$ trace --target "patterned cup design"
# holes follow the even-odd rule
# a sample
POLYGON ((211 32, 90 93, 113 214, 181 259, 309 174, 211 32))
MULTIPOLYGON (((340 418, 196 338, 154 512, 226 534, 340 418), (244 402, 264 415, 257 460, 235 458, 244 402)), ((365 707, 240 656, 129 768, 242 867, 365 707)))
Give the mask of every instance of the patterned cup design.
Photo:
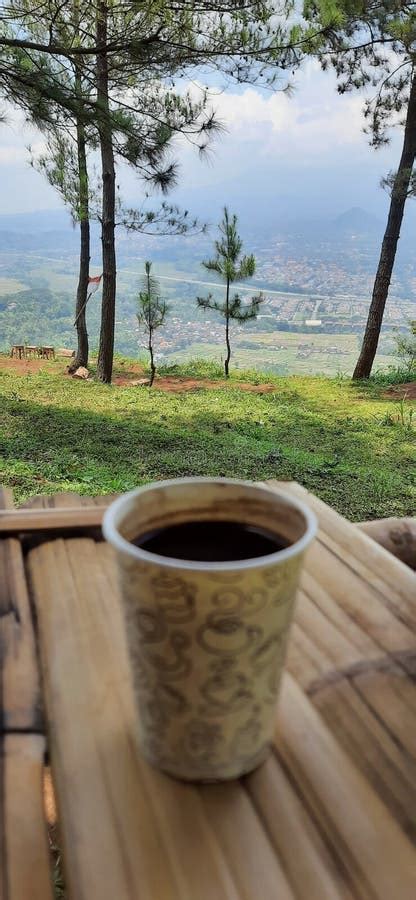
POLYGON ((183 479, 143 488, 122 497, 107 511, 104 524, 105 537, 116 547, 128 643, 138 710, 139 740, 144 755, 150 763, 175 776, 186 780, 215 781, 237 777, 255 768, 265 757, 271 744, 276 699, 284 661, 295 596, 304 553, 316 530, 313 516, 299 501, 263 486, 225 480, 183 479), (225 563, 199 563, 170 559, 147 553, 131 544, 132 537, 168 523, 206 518, 244 522, 268 528, 292 542, 286 550, 257 559, 225 563))

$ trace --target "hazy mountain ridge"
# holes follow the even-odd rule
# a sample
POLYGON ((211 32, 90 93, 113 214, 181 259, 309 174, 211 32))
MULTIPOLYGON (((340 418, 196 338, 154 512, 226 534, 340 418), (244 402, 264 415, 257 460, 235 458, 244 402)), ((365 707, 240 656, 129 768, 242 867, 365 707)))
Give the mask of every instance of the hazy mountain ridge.
MULTIPOLYGON (((261 209, 254 208, 251 218, 243 216, 241 222, 241 232, 245 240, 270 240, 275 235, 287 236, 306 235, 311 238, 337 241, 344 237, 354 237, 358 235, 372 243, 382 239, 385 223, 382 218, 359 206, 353 206, 334 217, 284 214, 277 209, 274 224, 264 222, 261 209)), ((68 211, 63 208, 51 211, 46 210, 30 213, 0 214, 0 249, 26 250, 53 247, 71 250, 79 246, 78 226, 74 224, 68 211)), ((197 234, 193 236, 171 238, 167 235, 163 238, 131 234, 130 239, 152 248, 152 243, 162 240, 166 247, 178 246, 185 241, 203 245, 214 236, 217 221, 222 213, 219 205, 216 215, 199 219, 208 223, 207 235, 197 234)), ((416 204, 409 203, 402 229, 400 244, 413 256, 414 239, 416 228, 416 204)), ((100 230, 98 221, 91 222, 92 246, 100 245, 100 230)), ((126 233, 120 228, 117 232, 118 243, 125 240, 126 233)))
MULTIPOLYGON (((26 236, 44 234, 66 234, 77 235, 78 229, 73 223, 68 211, 59 209, 54 211, 43 210, 31 213, 0 214, 0 240, 6 235, 13 234, 26 236)), ((371 213, 361 207, 351 207, 334 218, 301 216, 293 217, 283 216, 281 221, 277 221, 274 229, 291 231, 308 227, 319 227, 325 231, 333 227, 352 232, 358 229, 364 233, 383 227, 382 221, 371 213)), ((252 227, 255 231, 257 227, 256 216, 254 214, 252 227)), ((92 230, 98 232, 98 223, 92 223, 92 230)), ((217 214, 221 213, 220 206, 217 214)), ((246 225, 244 230, 249 231, 246 225)), ((213 223, 209 223, 210 229, 213 223)))
POLYGON ((379 233, 383 227, 383 223, 379 218, 360 207, 352 207, 341 214, 334 219, 332 223, 337 230, 349 234, 359 233, 360 234, 368 234, 379 233))

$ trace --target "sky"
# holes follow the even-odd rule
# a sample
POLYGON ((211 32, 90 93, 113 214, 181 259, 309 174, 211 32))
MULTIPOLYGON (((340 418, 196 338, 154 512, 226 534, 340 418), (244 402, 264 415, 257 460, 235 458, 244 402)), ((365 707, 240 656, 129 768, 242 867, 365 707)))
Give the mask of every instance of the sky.
MULTIPOLYGON (((395 135, 389 147, 374 152, 363 133, 362 96, 357 92, 341 96, 336 93, 334 75, 321 72, 317 62, 310 60, 294 79, 294 91, 291 97, 281 91, 271 92, 250 87, 213 91, 212 102, 227 131, 216 140, 207 162, 202 162, 194 148, 180 142, 177 152, 181 168, 180 183, 172 198, 199 215, 206 210, 213 215, 226 202, 247 215, 256 202, 265 214, 297 218, 332 217, 353 206, 360 206, 382 218, 389 200, 379 186, 380 178, 397 165, 400 148, 399 135, 395 135)), ((23 123, 18 114, 11 112, 6 123, 0 125, 0 213, 26 212, 60 208, 59 196, 29 164, 28 144, 38 151, 42 148, 42 137, 23 123)), ((140 202, 143 187, 131 173, 123 170, 119 176, 122 195, 130 207, 140 202)))

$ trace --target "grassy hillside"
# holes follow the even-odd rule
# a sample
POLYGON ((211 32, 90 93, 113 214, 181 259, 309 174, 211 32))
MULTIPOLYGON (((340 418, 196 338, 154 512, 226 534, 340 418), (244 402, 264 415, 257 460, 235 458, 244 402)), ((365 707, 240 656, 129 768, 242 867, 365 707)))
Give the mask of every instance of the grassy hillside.
MULTIPOLYGON (((259 383, 261 376, 235 374, 228 385, 212 377, 212 370, 199 364, 176 370, 173 376, 155 383, 155 388, 110 386, 73 380, 64 374, 64 363, 44 364, 41 372, 22 375, 6 367, 6 360, 0 360, 0 481, 12 487, 20 501, 32 494, 71 491, 88 494, 122 491, 151 480, 186 475, 220 475, 253 479, 279 478, 299 481, 353 520, 414 512, 416 500, 415 430, 409 417, 410 404, 383 399, 380 387, 356 387, 347 380, 295 377, 268 379, 267 393, 259 383), (211 380, 199 378, 208 372, 211 380)), ((119 371, 130 368, 119 363, 119 371)))

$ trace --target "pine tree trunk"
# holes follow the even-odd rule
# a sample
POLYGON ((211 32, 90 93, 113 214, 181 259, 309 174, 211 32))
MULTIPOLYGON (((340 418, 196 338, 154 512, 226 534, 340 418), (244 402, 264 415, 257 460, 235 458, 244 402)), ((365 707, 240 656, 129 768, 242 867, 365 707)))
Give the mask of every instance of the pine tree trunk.
MULTIPOLYGON (((89 352, 88 335, 86 325, 86 309, 89 273, 90 253, 89 189, 85 132, 84 124, 80 116, 77 121, 77 143, 78 165, 79 194, 80 232, 80 252, 79 275, 76 304, 77 351, 74 359, 69 368, 69 372, 74 373, 79 366, 88 367, 88 358, 89 352)), ((75 79, 75 87, 77 94, 81 94, 81 76, 76 70, 75 79)))
POLYGON ((148 346, 150 358, 150 373, 151 371, 149 386, 151 387, 153 384, 156 371, 154 360, 153 347, 152 338, 152 328, 149 331, 149 339, 148 346))
MULTIPOLYGON (((102 168, 102 213, 101 228, 103 271, 103 283, 100 338, 97 371, 98 378, 105 383, 111 383, 114 350, 116 284, 115 216, 115 168, 111 126, 108 121, 109 103, 108 78, 108 59, 106 51, 97 54, 97 103, 99 110, 99 121, 98 126, 102 168)), ((108 5, 104 0, 100 0, 98 6, 96 36, 98 46, 105 46, 107 42, 108 5)))
POLYGON ((402 153, 398 169, 394 181, 387 224, 382 244, 381 250, 365 332, 360 354, 352 377, 357 380, 369 378, 377 350, 383 318, 384 311, 389 289, 410 181, 416 154, 416 75, 413 75, 407 112, 402 153))
POLYGON ((229 336, 229 291, 230 287, 229 282, 227 279, 226 298, 226 320, 225 335, 226 341, 227 353, 224 366, 225 370, 225 375, 228 379, 229 375, 229 364, 231 356, 231 348, 229 336))

